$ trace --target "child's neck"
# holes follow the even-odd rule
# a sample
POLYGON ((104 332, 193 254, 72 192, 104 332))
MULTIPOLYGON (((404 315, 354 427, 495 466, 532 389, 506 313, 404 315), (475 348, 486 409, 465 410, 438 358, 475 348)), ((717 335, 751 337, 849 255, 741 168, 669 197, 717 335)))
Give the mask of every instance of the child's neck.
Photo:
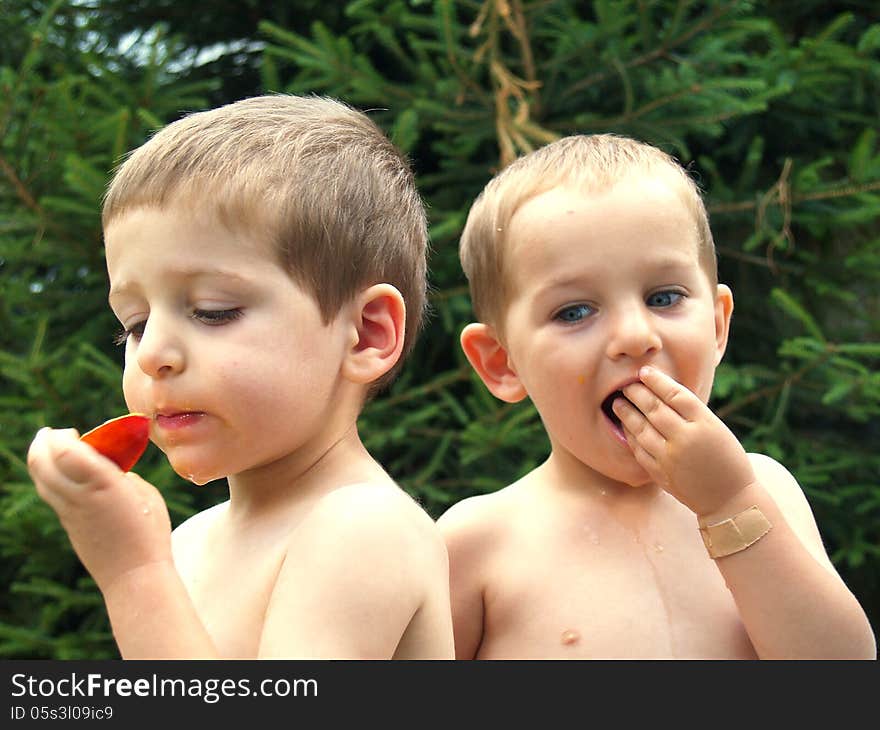
POLYGON ((662 490, 651 482, 635 486, 613 479, 585 464, 568 453, 554 449, 544 464, 540 468, 544 473, 542 480, 547 484, 547 488, 580 500, 599 499, 608 503, 617 503, 638 508, 638 505, 651 503, 662 490))
POLYGON ((310 444, 275 461, 229 477, 230 513, 244 517, 269 512, 276 512, 286 506, 306 502, 347 484, 375 481, 387 476, 380 466, 369 454, 361 442, 356 423, 352 424, 341 433, 329 435, 322 441, 310 444))

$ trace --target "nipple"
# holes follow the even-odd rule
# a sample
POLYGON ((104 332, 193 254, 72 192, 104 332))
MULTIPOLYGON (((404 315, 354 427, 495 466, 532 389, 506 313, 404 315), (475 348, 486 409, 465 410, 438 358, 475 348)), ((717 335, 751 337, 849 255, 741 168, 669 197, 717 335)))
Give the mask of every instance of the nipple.
POLYGON ((561 643, 564 645, 573 645, 579 642, 581 637, 579 633, 575 630, 571 629, 567 629, 562 633, 561 638, 561 643))
POLYGON ((144 506, 142 510, 142 513, 145 515, 149 515, 150 513, 150 509, 148 506, 144 506))

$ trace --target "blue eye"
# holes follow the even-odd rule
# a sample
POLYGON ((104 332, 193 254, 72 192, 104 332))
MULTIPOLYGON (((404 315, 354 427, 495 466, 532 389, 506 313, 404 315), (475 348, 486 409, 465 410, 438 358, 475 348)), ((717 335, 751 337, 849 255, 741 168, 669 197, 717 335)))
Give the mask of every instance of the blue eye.
POLYGON ((563 308, 554 315, 554 319, 570 324, 577 323, 587 318, 595 310, 587 304, 578 304, 563 308))
POLYGON ((648 306, 653 307, 665 308, 672 306, 680 301, 684 296, 682 293, 673 291, 661 291, 650 295, 647 299, 648 306))

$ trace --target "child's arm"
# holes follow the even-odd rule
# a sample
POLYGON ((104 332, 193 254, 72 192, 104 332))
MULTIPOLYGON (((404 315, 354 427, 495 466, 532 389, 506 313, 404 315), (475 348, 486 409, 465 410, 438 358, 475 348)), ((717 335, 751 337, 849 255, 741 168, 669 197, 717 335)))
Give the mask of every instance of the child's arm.
POLYGON ((171 554, 170 521, 165 503, 157 490, 135 474, 121 472, 117 466, 80 441, 76 431, 43 429, 35 437, 28 454, 28 466, 39 495, 55 510, 77 554, 103 594, 115 639, 124 658, 215 658, 217 652, 197 615, 187 592, 175 568, 171 554))
MULTIPOLYGON (((391 658, 417 611, 432 612, 420 625, 433 626, 435 636, 407 636, 405 650, 423 657, 451 658, 453 651, 445 548, 432 520, 407 496, 388 487, 360 486, 340 489, 323 500, 293 533, 287 556, 276 580, 265 620, 260 657, 335 658, 391 658)), ((168 511, 157 489, 134 474, 126 474, 79 440, 76 431, 42 429, 35 438, 27 458, 39 495, 54 508, 78 555, 102 591, 117 644, 123 658, 219 658, 219 654, 198 615, 173 562, 168 511)))
POLYGON ((697 396, 655 368, 643 368, 640 382, 623 389, 634 406, 618 398, 614 410, 621 419, 635 457, 656 482, 696 514, 700 525, 713 525, 741 513, 755 504, 773 527, 750 547, 715 560, 739 608, 740 617, 760 658, 876 658, 875 639, 863 610, 836 572, 827 557, 803 492, 786 470, 769 459, 750 458, 730 431, 697 396))
POLYGON ((472 497, 456 503, 440 517, 437 523, 444 537, 449 557, 450 591, 455 644, 456 659, 474 659, 482 643, 484 619, 482 565, 491 548, 487 543, 487 520, 481 519, 478 508, 479 498, 472 497))

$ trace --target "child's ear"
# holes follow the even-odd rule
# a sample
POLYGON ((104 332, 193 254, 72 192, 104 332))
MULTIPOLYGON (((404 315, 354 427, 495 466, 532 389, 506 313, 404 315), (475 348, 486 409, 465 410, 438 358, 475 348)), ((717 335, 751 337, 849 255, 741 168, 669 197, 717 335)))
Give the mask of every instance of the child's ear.
POLYGON ((465 327, 461 335, 461 345, 468 360, 491 393, 502 401, 513 403, 526 398, 527 393, 515 371, 510 366, 508 354, 491 326, 480 323, 472 323, 465 327))
POLYGON ((354 302, 351 343, 343 367, 343 375, 352 382, 364 384, 372 383, 393 368, 400 357, 404 342, 406 310, 402 295, 393 285, 383 283, 371 286, 360 293, 354 302))
POLYGON ((716 366, 720 363, 725 352, 728 340, 732 313, 734 305, 732 292, 730 288, 722 283, 717 286, 717 292, 715 302, 715 318, 716 354, 716 366))

